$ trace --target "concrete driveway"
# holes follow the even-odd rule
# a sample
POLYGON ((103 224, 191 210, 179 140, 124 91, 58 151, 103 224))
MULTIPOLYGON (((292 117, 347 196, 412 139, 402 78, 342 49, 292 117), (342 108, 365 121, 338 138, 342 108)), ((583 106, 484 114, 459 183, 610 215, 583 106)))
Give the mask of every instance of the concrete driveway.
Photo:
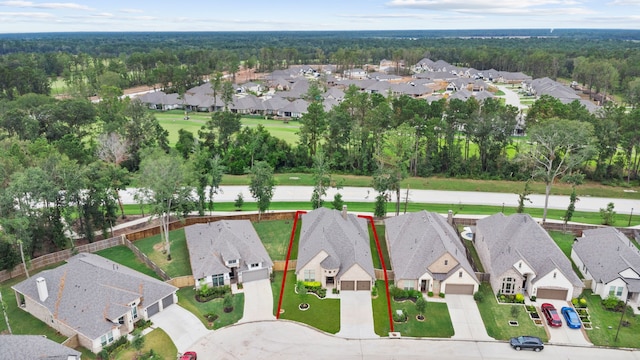
POLYGON ((494 340, 487 333, 478 308, 476 303, 471 295, 457 295, 447 294, 445 300, 447 305, 454 330, 454 335, 451 339, 466 340, 494 340))
POLYGON ((269 279, 265 279, 261 280, 253 281, 243 283, 244 303, 244 315, 238 322, 244 322, 268 320, 275 320, 275 316, 273 314, 273 300, 271 284, 269 279))
POLYGON ((158 313, 150 318, 153 323, 153 328, 160 328, 166 332, 172 340, 180 354, 191 349, 191 346, 201 338, 210 333, 199 319, 192 313, 183 308, 177 304, 173 304, 164 310, 158 313))
POLYGON ((335 335, 340 337, 352 339, 357 339, 378 338, 374 331, 374 326, 372 306, 371 291, 340 291, 340 331, 335 335))
POLYGON ((560 300, 542 299, 537 298, 536 305, 547 329, 549 336, 549 344, 565 344, 583 346, 592 346, 586 336, 586 330, 582 329, 572 329, 567 326, 564 318, 561 313, 561 308, 565 306, 572 306, 569 302, 560 300), (561 327, 552 327, 547 324, 546 319, 542 313, 540 306, 544 303, 550 303, 556 308, 561 318, 563 323, 561 327))

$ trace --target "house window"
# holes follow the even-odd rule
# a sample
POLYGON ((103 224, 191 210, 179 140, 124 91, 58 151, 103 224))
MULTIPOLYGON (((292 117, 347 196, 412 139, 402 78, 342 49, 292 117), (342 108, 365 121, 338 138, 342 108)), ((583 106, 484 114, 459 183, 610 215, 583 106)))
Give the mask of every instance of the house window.
POLYGON ((404 287, 403 285, 404 290, 413 290, 414 288, 414 281, 408 280, 404 280, 403 283, 404 287))
POLYGON ((308 269, 304 270, 304 281, 315 281, 315 271, 312 269, 308 269))
POLYGON ((444 260, 444 265, 448 265, 448 260, 444 260))
POLYGON ((253 268, 257 268, 259 267, 259 263, 253 263, 249 265, 251 266, 249 267, 253 268))
POLYGON ((557 274, 555 271, 553 274, 553 278, 555 279, 557 275, 557 274))
POLYGON ((610 286, 609 293, 610 296, 615 295, 616 290, 616 286, 610 286))
POLYGON ((224 284, 224 276, 223 274, 219 274, 217 275, 213 275, 212 278, 212 285, 215 286, 223 286, 224 284))
POLYGON ((102 347, 103 346, 105 346, 110 343, 113 342, 113 333, 111 330, 110 332, 104 335, 102 335, 100 339, 102 347))
POLYGON ((520 262, 518 266, 520 270, 522 267, 522 262, 520 262))
POLYGON ((137 319, 138 315, 137 310, 137 306, 136 308, 135 303, 132 307, 131 311, 131 315, 133 319, 137 319))
POLYGON ((617 287, 617 289, 616 296, 621 297, 623 293, 623 287, 617 287))
POLYGON ((501 293, 503 294, 510 295, 515 294, 515 278, 509 277, 505 278, 504 277, 501 288, 501 293))
POLYGON ((463 277, 463 273, 461 270, 459 273, 459 278, 462 278, 463 277))
POLYGON ((237 262, 237 260, 235 259, 231 260, 230 261, 229 259, 228 264, 236 264, 237 262))

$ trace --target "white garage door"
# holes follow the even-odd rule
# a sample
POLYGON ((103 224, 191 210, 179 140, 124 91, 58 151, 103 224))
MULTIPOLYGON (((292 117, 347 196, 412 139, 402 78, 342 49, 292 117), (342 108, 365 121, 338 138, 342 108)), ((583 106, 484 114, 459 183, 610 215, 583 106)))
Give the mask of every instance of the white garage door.
POLYGON ((269 272, 267 268, 262 268, 264 269, 251 270, 247 270, 242 272, 242 282, 249 282, 258 280, 267 279, 269 278, 269 272))
POLYGON ((355 281, 347 281, 345 280, 340 282, 341 286, 341 291, 351 291, 355 290, 355 281))
POLYGON ((474 285, 470 284, 447 284, 445 289, 445 293, 448 294, 462 294, 473 295, 474 285))
POLYGON ((544 299, 551 299, 564 300, 567 298, 567 294, 568 290, 566 289, 552 289, 538 288, 537 293, 537 298, 544 299))

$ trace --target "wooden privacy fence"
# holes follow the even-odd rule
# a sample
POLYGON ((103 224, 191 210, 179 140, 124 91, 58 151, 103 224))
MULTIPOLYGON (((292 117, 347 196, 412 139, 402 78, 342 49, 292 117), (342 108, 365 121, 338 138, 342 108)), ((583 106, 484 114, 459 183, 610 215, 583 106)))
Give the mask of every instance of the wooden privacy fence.
MULTIPOLYGON (((258 222, 258 214, 251 213, 239 213, 236 215, 222 215, 198 217, 188 217, 183 220, 172 221, 169 225, 169 229, 170 231, 182 228, 194 224, 207 223, 222 220, 249 220, 253 222, 258 222)), ((127 239, 132 242, 152 236, 158 235, 161 231, 160 226, 151 227, 129 233, 126 234, 127 239)), ((274 220, 293 220, 296 212, 276 212, 274 213, 265 213, 260 216, 261 221, 274 220)))
POLYGON ((139 259, 152 269, 162 280, 166 281, 172 279, 166 274, 167 273, 149 259, 147 255, 145 254, 135 246, 123 235, 123 244, 129 248, 136 256, 139 259))
MULTIPOLYGON (((29 271, 33 271, 64 261, 68 259, 77 253, 86 252, 92 253, 119 245, 122 245, 124 240, 122 236, 115 237, 87 244, 76 246, 75 250, 67 249, 53 253, 47 254, 31 260, 29 266, 29 271)), ((25 274, 24 266, 20 262, 12 271, 4 270, 0 271, 0 282, 2 282, 25 274)))
POLYGON ((193 276, 191 275, 188 275, 184 276, 172 278, 164 282, 179 288, 188 287, 194 287, 195 285, 195 280, 193 276))
MULTIPOLYGON (((377 280, 384 280, 384 270, 382 269, 375 269, 374 267, 375 276, 377 280)), ((393 270, 387 270, 387 276, 389 281, 393 281, 394 279, 394 274, 393 270)))
MULTIPOLYGON (((282 260, 275 260, 273 265, 273 271, 284 271, 285 267, 286 261, 282 260)), ((289 263, 288 270, 295 270, 297 265, 297 260, 290 260, 289 263)))

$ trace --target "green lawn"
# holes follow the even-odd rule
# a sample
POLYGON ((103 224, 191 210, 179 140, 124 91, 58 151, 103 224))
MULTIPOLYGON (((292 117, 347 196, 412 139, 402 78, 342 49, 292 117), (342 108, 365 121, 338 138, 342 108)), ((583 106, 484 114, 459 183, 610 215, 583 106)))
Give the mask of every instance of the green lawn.
MULTIPOLYGON (((340 304, 338 299, 320 299, 313 294, 308 294, 305 300, 310 306, 307 310, 303 311, 298 308, 301 301, 298 295, 294 292, 296 280, 294 271, 288 271, 282 305, 284 312, 280 316, 280 318, 304 323, 323 331, 335 334, 340 330, 340 304)), ((282 282, 283 272, 275 272, 275 278, 272 284, 272 290, 274 298, 274 314, 277 310, 278 302, 282 282)))
MULTIPOLYGON (((288 248, 292 228, 293 224, 293 220, 274 220, 268 221, 254 222, 253 225, 258 235, 272 260, 285 260, 288 248)), ((297 254, 292 254, 293 258, 295 258, 297 254)))
POLYGON ((427 299, 427 304, 424 321, 419 321, 415 318, 418 314, 414 303, 411 301, 398 302, 392 301, 392 312, 394 313, 398 310, 405 310, 408 315, 408 320, 404 323, 394 323, 394 328, 396 332, 400 332, 402 336, 417 337, 428 337, 449 338, 455 334, 446 303, 437 302, 433 302, 427 299))
MULTIPOLYGON (((159 328, 153 330, 144 336, 144 345, 140 353, 145 353, 152 349, 153 349, 156 354, 158 359, 173 359, 177 358, 177 349, 169 336, 161 329, 159 328)), ((116 360, 127 360, 136 359, 136 352, 131 345, 115 354, 114 356, 116 360)))
POLYGON ((482 263, 479 257, 476 249, 471 240, 463 240, 466 248, 468 249, 471 254, 472 258, 474 262, 478 272, 484 272, 484 268, 482 263))
MULTIPOLYGON (((387 248, 387 244, 385 238, 385 225, 376 225, 376 230, 380 244, 380 246, 383 257, 387 270, 391 270, 391 266, 389 258, 389 253, 387 248)), ((374 268, 378 269, 382 269, 375 240, 372 229, 369 227, 370 246, 373 262, 374 268)))
MULTIPOLYGON (((387 337, 390 331, 389 316, 387 301, 387 297, 385 289, 385 284, 384 280, 377 280, 375 285, 378 291, 378 296, 372 300, 372 308, 374 319, 374 329, 375 333, 382 337, 387 337)), ((390 285, 394 282, 390 281, 390 285)))
POLYGON ((479 290, 483 296, 483 300, 477 304, 488 334, 488 335, 498 340, 507 340, 512 337, 524 334, 540 337, 545 343, 548 339, 544 326, 536 326, 527 313, 525 307, 521 304, 518 305, 502 305, 498 303, 488 283, 482 283, 479 290), (515 319, 511 314, 511 307, 517 306, 519 310, 515 319), (520 326, 511 326, 507 323, 511 320, 517 320, 520 326))
POLYGON ((627 312, 624 316, 624 320, 629 322, 631 326, 625 327, 620 327, 617 341, 615 341, 616 334, 621 318, 622 313, 608 311, 602 307, 601 302, 602 298, 598 295, 593 295, 590 289, 584 291, 585 296, 592 323, 592 330, 585 330, 592 344, 599 346, 608 346, 634 348, 640 348, 640 339, 637 334, 640 334, 640 318, 627 312))
POLYGON ((221 298, 215 299, 202 304, 195 299, 195 290, 189 286, 178 290, 178 304, 197 316, 208 329, 217 329, 238 322, 242 317, 244 309, 244 294, 241 293, 233 295, 233 302, 234 310, 228 314, 223 311, 223 299, 221 298), (206 314, 215 314, 219 316, 217 320, 215 320, 211 325, 205 317, 206 314))
POLYGON ((99 251, 94 254, 96 254, 128 267, 137 271, 158 279, 160 279, 154 271, 148 267, 145 263, 138 259, 132 251, 124 245, 120 245, 107 249, 99 251))
POLYGON ((171 260, 167 260, 167 255, 163 253, 163 243, 159 235, 154 236, 139 240, 133 244, 149 257, 148 258, 161 268, 171 277, 185 276, 191 274, 191 270, 188 251, 186 244, 185 234, 184 229, 179 229, 170 232, 171 260))

